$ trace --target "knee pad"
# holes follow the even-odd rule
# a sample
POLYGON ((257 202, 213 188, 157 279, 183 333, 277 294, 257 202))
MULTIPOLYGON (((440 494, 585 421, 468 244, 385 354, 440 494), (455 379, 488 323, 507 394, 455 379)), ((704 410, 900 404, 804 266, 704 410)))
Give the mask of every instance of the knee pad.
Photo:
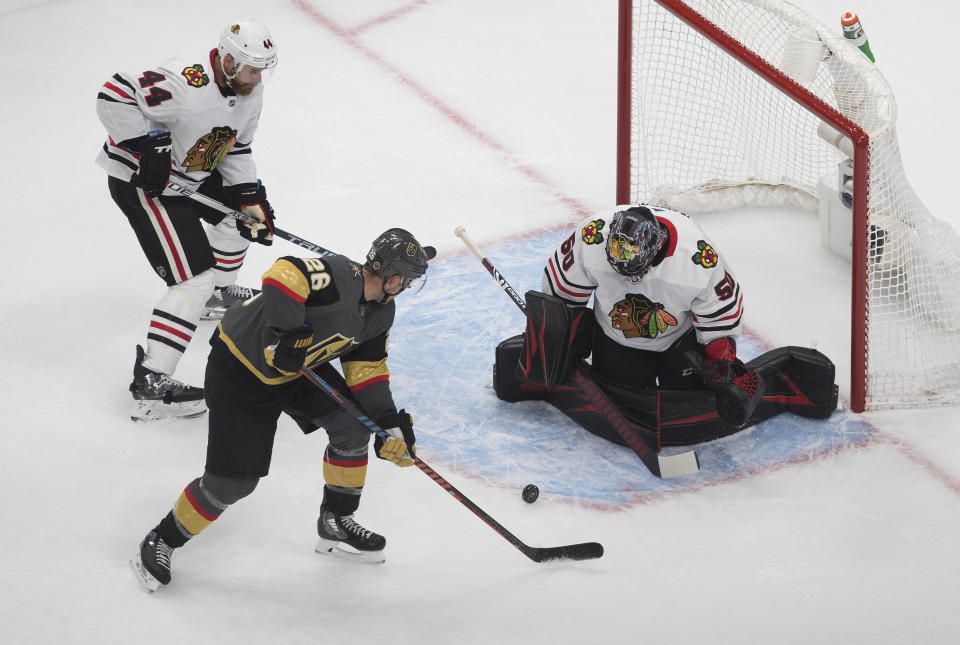
POLYGON ((170 287, 167 295, 187 301, 193 307, 197 307, 197 312, 209 299, 213 292, 215 284, 215 275, 213 269, 208 269, 184 281, 170 287))
POLYGON ((228 506, 249 495, 254 491, 259 481, 258 477, 225 476, 205 471, 200 482, 202 489, 214 500, 224 507, 228 506))

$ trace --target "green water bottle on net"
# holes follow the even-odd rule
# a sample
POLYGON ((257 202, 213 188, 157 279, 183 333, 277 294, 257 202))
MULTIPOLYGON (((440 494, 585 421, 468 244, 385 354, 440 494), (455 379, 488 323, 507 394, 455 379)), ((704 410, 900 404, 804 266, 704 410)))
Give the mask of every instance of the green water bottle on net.
POLYGON ((841 16, 841 22, 843 35, 862 51, 872 62, 875 62, 875 58, 870 48, 869 43, 858 17, 854 12, 847 12, 841 16))

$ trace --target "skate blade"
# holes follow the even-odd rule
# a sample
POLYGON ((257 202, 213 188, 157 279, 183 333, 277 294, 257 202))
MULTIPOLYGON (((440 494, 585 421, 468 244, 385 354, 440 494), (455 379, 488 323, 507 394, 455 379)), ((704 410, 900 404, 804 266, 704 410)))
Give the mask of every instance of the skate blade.
POLYGON ((155 578, 143 566, 140 556, 137 555, 130 559, 130 564, 136 578, 142 589, 147 593, 152 594, 158 590, 163 584, 155 578))
POLYGON ((217 321, 222 320, 226 312, 226 308, 222 309, 205 309, 201 314, 200 321, 217 321))
POLYGON ((165 403, 160 400, 134 400, 134 404, 131 414, 131 419, 135 421, 150 421, 168 418, 194 418, 202 415, 207 411, 204 400, 172 403, 165 403))
POLYGON ((361 551, 356 549, 345 543, 333 540, 327 540, 323 538, 319 538, 315 551, 317 553, 355 562, 365 564, 380 564, 385 562, 385 555, 383 550, 379 551, 361 551))

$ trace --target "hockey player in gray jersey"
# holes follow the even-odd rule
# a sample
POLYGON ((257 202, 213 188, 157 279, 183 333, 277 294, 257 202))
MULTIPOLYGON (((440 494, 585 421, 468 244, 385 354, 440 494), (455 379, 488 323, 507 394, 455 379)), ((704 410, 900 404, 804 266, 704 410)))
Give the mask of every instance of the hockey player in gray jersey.
POLYGON ((108 134, 97 161, 107 172, 110 195, 127 218, 153 271, 168 284, 166 293, 152 310, 145 347, 138 346, 131 389, 134 400, 133 419, 144 420, 169 416, 192 416, 204 412, 202 388, 187 386, 171 377, 197 329, 199 319, 219 319, 227 307, 253 295, 255 291, 234 284, 250 242, 271 245, 274 215, 253 161, 251 144, 258 125, 263 99, 263 83, 277 64, 277 48, 267 28, 255 20, 242 20, 224 28, 217 48, 190 59, 174 59, 140 73, 116 73, 100 88, 96 111, 108 134), (166 188, 171 178, 244 212, 249 218, 242 223, 205 207, 166 188))
POLYGON ((363 265, 337 255, 319 258, 281 257, 263 276, 261 293, 241 306, 228 310, 212 338, 205 379, 206 400, 209 407, 209 431, 204 474, 187 485, 171 510, 145 538, 132 564, 142 585, 150 592, 169 582, 171 553, 209 526, 230 505, 253 492, 260 478, 268 474, 277 420, 285 412, 306 434, 322 427, 329 437, 323 460, 324 491, 318 519, 319 541, 316 552, 367 562, 384 562, 385 538, 363 527, 354 518, 365 482, 370 430, 299 373, 306 366, 355 402, 392 437, 388 440, 375 439, 376 455, 404 467, 413 465, 415 439, 412 417, 404 410, 398 411, 391 394, 387 361, 387 340, 395 315, 394 297, 422 281, 436 249, 424 247, 406 230, 393 228, 375 239, 363 265), (340 360, 343 376, 329 363, 336 358, 340 360))

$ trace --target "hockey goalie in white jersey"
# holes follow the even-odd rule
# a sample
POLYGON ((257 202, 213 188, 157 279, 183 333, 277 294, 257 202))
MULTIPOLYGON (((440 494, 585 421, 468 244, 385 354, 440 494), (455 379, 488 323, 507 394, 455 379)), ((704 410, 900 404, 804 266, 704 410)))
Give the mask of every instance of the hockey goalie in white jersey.
POLYGON ((779 348, 744 365, 736 356, 736 342, 744 316, 744 294, 734 272, 701 229, 683 213, 648 205, 619 206, 607 216, 585 219, 546 262, 541 292, 527 292, 528 332, 503 341, 497 349, 495 384, 499 398, 509 401, 540 399, 549 401, 589 431, 621 444, 624 438, 591 395, 568 377, 575 368, 594 382, 653 447, 693 444, 730 434, 786 410, 818 419, 831 415, 837 400, 833 363, 817 351, 796 347, 779 348), (580 360, 592 354, 590 363, 580 360))

